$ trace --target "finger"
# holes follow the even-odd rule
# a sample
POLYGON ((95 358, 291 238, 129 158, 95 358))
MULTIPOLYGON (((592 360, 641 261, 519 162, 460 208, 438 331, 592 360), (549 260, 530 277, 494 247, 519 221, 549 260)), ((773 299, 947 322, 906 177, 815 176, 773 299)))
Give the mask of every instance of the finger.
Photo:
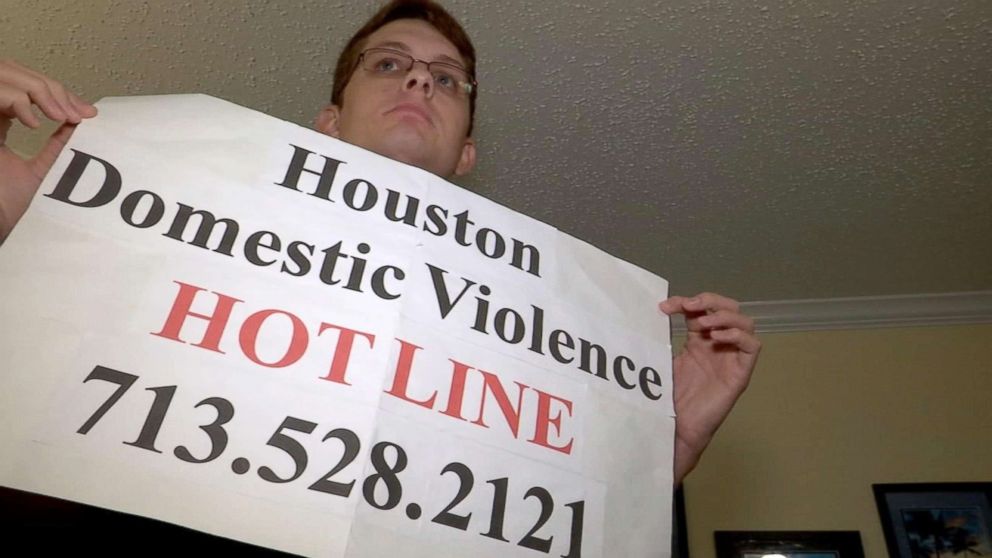
POLYGON ((79 117, 72 123, 77 123, 82 117, 91 117, 96 115, 96 111, 95 107, 78 96, 65 87, 61 82, 54 80, 45 75, 30 68, 21 65, 13 61, 9 61, 11 66, 22 72, 46 83, 53 96, 66 111, 67 116, 74 116, 73 112, 79 117))
POLYGON ((735 300, 715 293, 703 292, 689 299, 685 303, 685 308, 690 311, 701 312, 699 311, 714 312, 721 310, 729 310, 735 312, 739 312, 739 303, 735 300))
POLYGON ((4 73, 4 80, 6 84, 15 90, 20 90, 26 93, 33 103, 37 105, 46 116, 55 121, 64 121, 68 115, 67 111, 54 96, 47 83, 48 78, 36 73, 13 62, 7 61, 8 71, 4 73))
POLYGON ((31 101, 27 94, 6 85, 0 84, 0 113, 7 117, 15 117, 23 124, 31 128, 36 128, 40 125, 40 121, 31 108, 31 101))
POLYGON ((96 107, 70 91, 68 91, 69 96, 77 110, 83 118, 90 118, 96 116, 98 111, 96 107))
MULTIPOLYGON (((29 78, 33 79, 33 83, 36 89, 43 94, 42 88, 46 89, 49 96, 59 105, 68 120, 75 118, 78 123, 78 115, 73 107, 65 88, 62 84, 41 73, 19 64, 13 61, 12 66, 29 78)), ((34 90, 29 89, 28 93, 32 93, 34 90)))
POLYGON ((748 332, 754 332, 754 320, 748 316, 739 312, 734 312, 727 310, 720 310, 714 313, 701 315, 693 319, 697 322, 700 327, 712 329, 716 328, 723 329, 736 328, 748 332))
POLYGON ((64 88, 58 83, 41 74, 31 72, 29 76, 35 80, 30 83, 28 94, 49 118, 56 121, 69 121, 79 116, 74 114, 74 110, 64 92, 64 88), (52 106, 52 110, 46 110, 43 102, 48 103, 52 106))
POLYGON ((80 122, 81 116, 75 107, 62 84, 54 81, 48 80, 46 84, 53 96, 64 110, 66 114, 68 123, 76 124, 80 122))
POLYGON ((671 296, 671 297, 659 303, 658 306, 661 311, 668 315, 684 312, 684 305, 687 298, 682 296, 671 296))
POLYGON ((737 347, 743 352, 753 355, 757 355, 761 347, 761 342, 755 335, 736 328, 726 329, 711 330, 709 333, 711 338, 719 343, 732 345, 737 347))
POLYGON ((70 138, 76 127, 74 124, 62 124, 50 137, 46 144, 38 154, 31 162, 35 167, 35 173, 40 177, 45 176, 70 138))

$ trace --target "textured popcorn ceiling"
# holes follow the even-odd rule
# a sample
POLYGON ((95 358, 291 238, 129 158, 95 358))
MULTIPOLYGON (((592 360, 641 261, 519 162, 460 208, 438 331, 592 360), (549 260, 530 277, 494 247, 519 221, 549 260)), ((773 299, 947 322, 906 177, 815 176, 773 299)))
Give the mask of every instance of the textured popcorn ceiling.
MULTIPOLYGON (((547 2, 446 2, 471 33, 480 54, 479 167, 463 184, 671 279, 674 292, 721 291, 745 301, 992 290, 992 1, 941 2, 910 0, 753 1, 647 0, 547 2)), ((275 2, 222 0, 187 2, 88 1, 74 2, 0 0, 0 53, 51 74, 92 100, 108 95, 205 92, 306 125, 329 94, 330 71, 339 48, 375 7, 373 3, 318 0, 275 2)), ((28 151, 38 144, 37 135, 17 133, 14 146, 28 151)))

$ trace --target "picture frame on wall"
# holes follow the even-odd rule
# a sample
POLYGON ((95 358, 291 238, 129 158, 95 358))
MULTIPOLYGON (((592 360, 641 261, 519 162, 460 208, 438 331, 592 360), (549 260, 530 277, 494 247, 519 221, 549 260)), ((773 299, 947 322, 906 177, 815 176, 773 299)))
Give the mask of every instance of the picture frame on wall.
POLYGON ((873 484, 873 490, 880 517, 890 558, 936 558, 956 556, 992 555, 992 482, 969 483, 925 483, 873 484))
POLYGON ((684 486, 679 486, 673 493, 673 506, 672 547, 671 554, 672 558, 689 558, 685 503, 684 486))
POLYGON ((715 531, 715 537, 717 558, 763 558, 770 555, 785 558, 864 558, 863 548, 859 531, 715 531))

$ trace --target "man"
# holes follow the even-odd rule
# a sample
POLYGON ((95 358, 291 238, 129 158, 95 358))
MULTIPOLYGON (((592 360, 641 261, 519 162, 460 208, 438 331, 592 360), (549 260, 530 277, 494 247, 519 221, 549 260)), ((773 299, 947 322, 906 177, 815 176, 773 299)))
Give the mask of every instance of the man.
MULTIPOLYGON (((470 173, 476 161, 476 145, 471 135, 476 94, 474 49, 463 29, 444 9, 428 1, 394 1, 381 9, 349 42, 338 61, 331 101, 316 118, 316 128, 324 133, 446 178, 470 173)), ((751 319, 741 313, 735 300, 705 292, 692 298, 674 296, 658 304, 665 314, 684 314, 688 329, 687 341, 674 361, 675 407, 678 415, 675 448, 675 480, 678 484, 695 464, 748 382, 760 350, 751 319)), ((0 240, 4 239, 23 212, 77 123, 96 114, 96 109, 52 79, 11 61, 0 62, 0 240), (30 106, 37 106, 48 119, 63 123, 35 158, 24 160, 3 144, 13 118, 34 129, 40 124, 30 106)))

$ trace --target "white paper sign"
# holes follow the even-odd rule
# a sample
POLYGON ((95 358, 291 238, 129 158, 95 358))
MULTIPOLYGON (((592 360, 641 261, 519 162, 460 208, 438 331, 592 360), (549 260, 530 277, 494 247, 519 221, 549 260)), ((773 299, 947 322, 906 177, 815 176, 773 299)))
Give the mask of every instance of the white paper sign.
POLYGON ((667 282, 576 239, 421 171, 303 128, 203 95, 105 99, 96 118, 81 124, 42 185, 31 208, 0 250, 2 389, 0 393, 0 484, 168 521, 230 538, 301 554, 339 557, 418 556, 667 556, 669 552, 674 421, 668 320, 655 306, 667 293, 667 282))

